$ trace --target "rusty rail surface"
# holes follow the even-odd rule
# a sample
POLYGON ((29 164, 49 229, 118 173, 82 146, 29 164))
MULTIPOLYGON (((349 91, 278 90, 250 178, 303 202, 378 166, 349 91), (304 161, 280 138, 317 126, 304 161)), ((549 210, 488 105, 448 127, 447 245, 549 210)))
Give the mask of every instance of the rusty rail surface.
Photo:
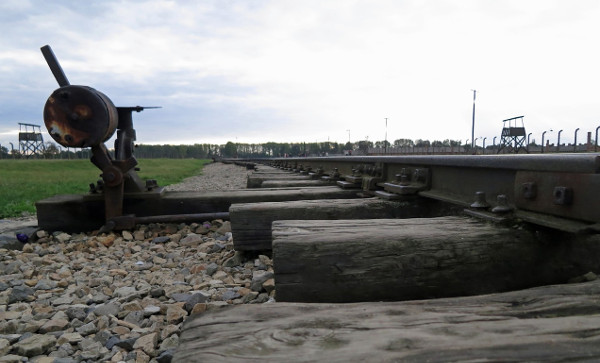
POLYGON ((465 207, 468 214, 494 221, 507 221, 518 219, 539 225, 574 233, 600 233, 600 154, 529 155, 413 156, 366 156, 285 158, 237 160, 238 163, 262 163, 336 182, 341 188, 360 187, 365 196, 376 196, 387 199, 400 199, 408 195, 416 195, 452 203, 465 207))

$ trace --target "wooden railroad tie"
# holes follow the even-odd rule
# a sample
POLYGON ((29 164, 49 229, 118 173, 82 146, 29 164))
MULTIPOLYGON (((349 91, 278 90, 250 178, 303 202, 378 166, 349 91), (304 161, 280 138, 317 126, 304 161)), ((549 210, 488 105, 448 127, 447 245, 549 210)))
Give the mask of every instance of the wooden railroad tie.
MULTIPOLYGON (((532 361, 596 361, 600 355, 600 336, 597 331, 600 324, 600 279, 592 282, 541 287, 519 291, 479 296, 399 302, 382 302, 339 304, 276 303, 249 305, 235 305, 190 316, 184 324, 173 362, 393 362, 532 361)), ((386 289, 398 289, 389 285, 386 289)))
POLYGON ((556 283, 565 283, 571 278, 595 269, 600 255, 598 245, 600 239, 598 235, 570 239, 556 232, 544 237, 534 230, 498 226, 470 218, 453 216, 436 218, 347 220, 290 220, 273 222, 273 257, 277 302, 335 302, 392 301, 471 295, 513 290, 556 283))
POLYGON ((274 220, 321 220, 352 219, 371 219, 433 217, 445 215, 451 211, 457 213, 457 209, 450 205, 442 202, 410 195, 401 201, 388 201, 377 198, 355 199, 338 199, 305 200, 278 202, 247 203, 233 204, 229 209, 235 251, 266 251, 272 249, 272 235, 271 226, 274 220))

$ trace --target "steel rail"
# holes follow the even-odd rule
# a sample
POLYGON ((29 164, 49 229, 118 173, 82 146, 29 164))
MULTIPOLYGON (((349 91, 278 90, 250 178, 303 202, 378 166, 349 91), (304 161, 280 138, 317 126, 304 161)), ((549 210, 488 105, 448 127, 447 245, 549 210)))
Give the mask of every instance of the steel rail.
POLYGON ((336 183, 342 187, 349 185, 361 187, 364 194, 394 199, 412 194, 444 201, 463 206, 469 209, 469 213, 495 220, 509 220, 517 218, 533 223, 569 232, 600 232, 600 153, 583 154, 506 155, 382 156, 307 157, 256 159, 246 161, 260 162, 304 173, 312 173, 314 177, 329 177, 336 172, 340 174, 340 180, 336 183))

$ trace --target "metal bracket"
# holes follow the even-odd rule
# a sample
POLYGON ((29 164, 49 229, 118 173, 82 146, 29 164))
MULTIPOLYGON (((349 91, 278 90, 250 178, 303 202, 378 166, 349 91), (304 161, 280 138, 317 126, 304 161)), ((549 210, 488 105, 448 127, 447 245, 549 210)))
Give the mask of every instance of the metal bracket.
POLYGON ((391 193, 403 195, 414 195, 421 191, 429 189, 430 185, 430 172, 428 168, 403 168, 400 173, 395 176, 395 181, 383 183, 384 190, 391 193))
POLYGON ((544 172, 518 171, 515 178, 514 194, 516 207, 520 209, 560 217, 594 223, 600 223, 600 174, 565 173, 557 172, 544 172))

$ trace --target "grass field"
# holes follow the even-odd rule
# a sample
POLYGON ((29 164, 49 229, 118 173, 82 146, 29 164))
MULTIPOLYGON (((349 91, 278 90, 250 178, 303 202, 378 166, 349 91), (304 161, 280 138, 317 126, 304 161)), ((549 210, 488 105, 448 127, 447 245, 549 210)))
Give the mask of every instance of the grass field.
MULTIPOLYGON (((34 203, 38 200, 59 194, 87 193, 89 189, 89 184, 97 181, 101 172, 88 160, 0 160, 0 218, 19 216, 24 212, 35 213, 34 203)), ((187 177, 199 174, 204 164, 211 160, 185 159, 141 159, 138 166, 141 170, 137 173, 143 179, 156 179, 161 186, 177 183, 187 177)))

